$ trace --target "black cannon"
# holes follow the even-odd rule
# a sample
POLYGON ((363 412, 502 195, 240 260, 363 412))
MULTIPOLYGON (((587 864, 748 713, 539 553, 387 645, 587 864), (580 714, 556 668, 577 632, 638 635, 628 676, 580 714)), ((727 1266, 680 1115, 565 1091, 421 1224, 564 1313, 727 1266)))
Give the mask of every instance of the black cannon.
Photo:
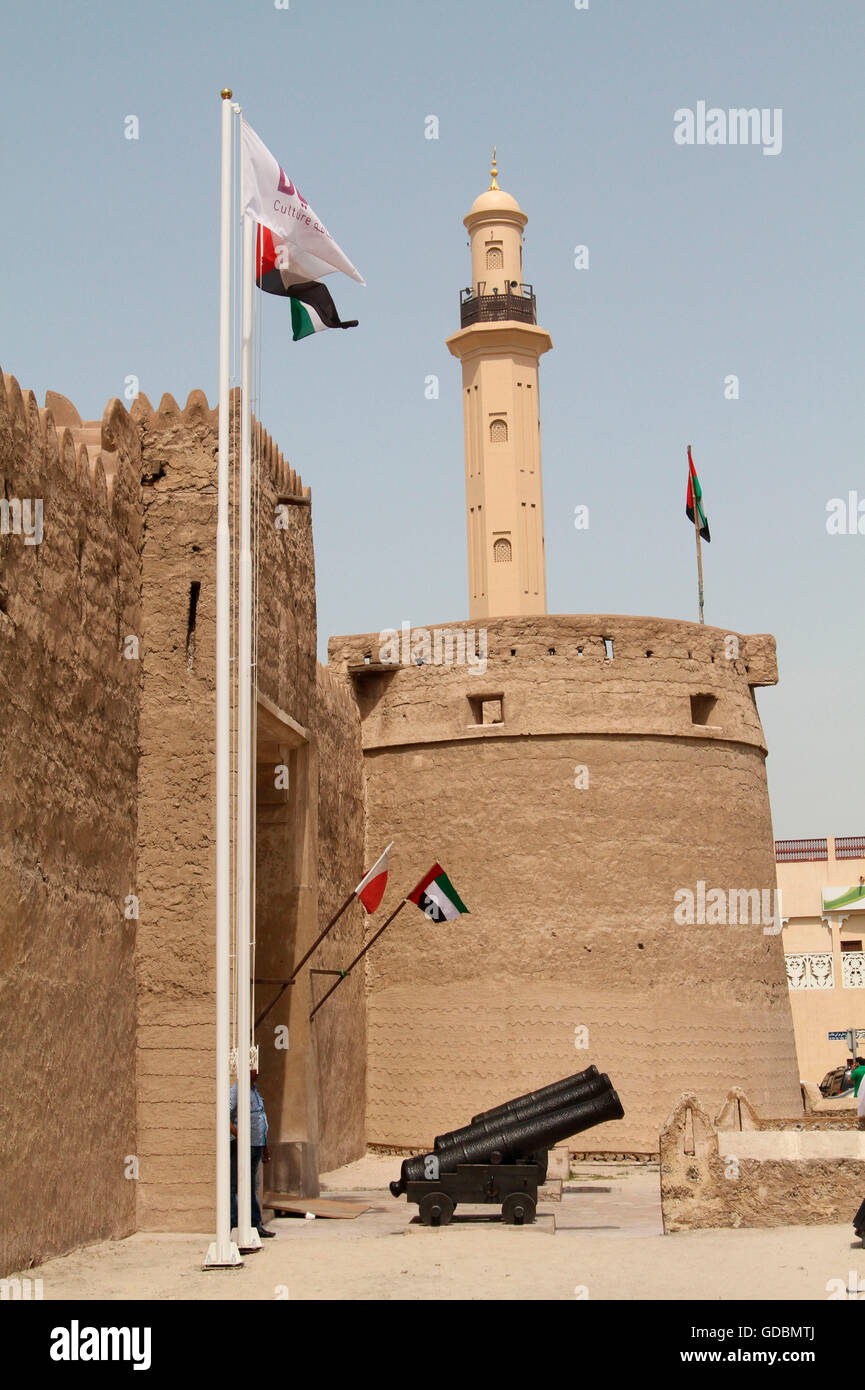
POLYGON ((423 1225, 448 1225, 458 1203, 501 1204, 503 1222, 511 1224, 529 1224, 534 1220, 539 1186, 545 1181, 549 1148, 567 1138, 602 1123, 623 1117, 624 1110, 608 1076, 592 1068, 480 1115, 469 1125, 435 1138, 433 1152, 406 1159, 402 1164, 400 1179, 389 1184, 394 1198, 405 1193, 409 1202, 417 1202, 423 1225))

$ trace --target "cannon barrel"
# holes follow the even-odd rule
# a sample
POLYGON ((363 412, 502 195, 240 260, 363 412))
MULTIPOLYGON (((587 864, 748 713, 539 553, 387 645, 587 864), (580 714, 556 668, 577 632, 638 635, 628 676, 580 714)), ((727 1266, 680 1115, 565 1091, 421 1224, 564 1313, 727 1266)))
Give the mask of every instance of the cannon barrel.
POLYGON ((586 1079, 584 1074, 579 1074, 581 1079, 551 1094, 541 1093, 538 1099, 523 1097, 509 1103, 506 1111, 497 1110, 490 1115, 483 1115, 469 1125, 436 1137, 434 1141, 434 1152, 440 1153, 453 1145, 500 1130, 503 1124, 508 1124, 513 1120, 536 1117, 586 1098, 604 1093, 611 1085, 608 1075, 598 1075, 597 1068, 588 1069, 595 1074, 586 1079))
POLYGON ((624 1113, 620 1099, 606 1076, 606 1088, 601 1095, 595 1095, 540 1115, 505 1121, 494 1131, 450 1145, 438 1153, 413 1156, 402 1161, 400 1181, 390 1184, 394 1197, 405 1191, 407 1182, 427 1179, 440 1173, 454 1172, 460 1164, 481 1164, 522 1158, 529 1162, 534 1152, 548 1149, 566 1138, 602 1123, 623 1117, 624 1113), (430 1173, 431 1161, 438 1166, 430 1173))
POLYGON ((550 1084, 536 1091, 525 1094, 485 1111, 472 1116, 472 1124, 502 1116, 518 1107, 524 1108, 528 1103, 539 1102, 565 1091, 582 1082, 597 1078, 599 1074, 597 1066, 591 1065, 585 1070, 550 1084))

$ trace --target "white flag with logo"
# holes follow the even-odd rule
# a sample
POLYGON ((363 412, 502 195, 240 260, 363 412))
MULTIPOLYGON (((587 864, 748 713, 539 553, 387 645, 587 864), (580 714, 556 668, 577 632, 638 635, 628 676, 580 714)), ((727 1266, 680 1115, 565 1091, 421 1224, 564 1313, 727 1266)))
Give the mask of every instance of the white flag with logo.
POLYGON ((242 120, 243 155, 243 188, 244 210, 281 240, 279 269, 288 272, 299 281, 314 280, 338 270, 365 285, 363 278, 336 243, 274 157, 247 122, 242 120))

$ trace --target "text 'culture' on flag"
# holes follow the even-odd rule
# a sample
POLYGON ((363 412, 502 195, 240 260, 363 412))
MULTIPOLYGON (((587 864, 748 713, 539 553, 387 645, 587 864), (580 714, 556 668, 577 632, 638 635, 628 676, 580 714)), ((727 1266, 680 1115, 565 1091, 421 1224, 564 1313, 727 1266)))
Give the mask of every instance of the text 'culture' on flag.
POLYGON ((272 232, 277 243, 285 248, 283 270, 288 271, 295 282, 314 280, 339 270, 363 285, 364 279, 345 255, 274 157, 245 120, 242 124, 243 154, 243 191, 244 211, 272 232))

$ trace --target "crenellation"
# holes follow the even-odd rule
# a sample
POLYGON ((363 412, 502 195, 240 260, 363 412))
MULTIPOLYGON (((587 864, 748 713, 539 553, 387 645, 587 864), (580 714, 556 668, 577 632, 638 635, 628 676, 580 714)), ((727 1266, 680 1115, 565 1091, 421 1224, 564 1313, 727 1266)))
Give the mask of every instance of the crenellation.
POLYGON ((129 413, 132 421, 137 425, 141 425, 147 428, 152 428, 156 416, 156 412, 147 395, 143 392, 139 391, 132 402, 129 413))
POLYGON ((172 394, 165 392, 162 397, 159 404, 157 413, 161 416, 166 417, 173 417, 180 416, 182 413, 175 399, 172 394))
POLYGON ((31 439, 40 443, 40 445, 44 443, 44 439, 40 415, 40 410, 37 399, 33 391, 28 389, 23 395, 24 406, 27 423, 28 433, 31 439))
POLYGON ((13 430, 25 438, 29 435, 29 429, 27 415, 20 387, 16 377, 6 374, 5 379, 6 395, 10 421, 13 430))
POLYGON ((80 415, 73 403, 66 397, 56 392, 48 390, 45 397, 45 406, 51 413, 58 428, 65 425, 73 428, 81 427, 82 423, 80 415))
POLYGON ((183 412, 184 416, 188 421, 214 424, 217 412, 209 406, 206 394, 202 389, 196 388, 189 393, 183 412))

